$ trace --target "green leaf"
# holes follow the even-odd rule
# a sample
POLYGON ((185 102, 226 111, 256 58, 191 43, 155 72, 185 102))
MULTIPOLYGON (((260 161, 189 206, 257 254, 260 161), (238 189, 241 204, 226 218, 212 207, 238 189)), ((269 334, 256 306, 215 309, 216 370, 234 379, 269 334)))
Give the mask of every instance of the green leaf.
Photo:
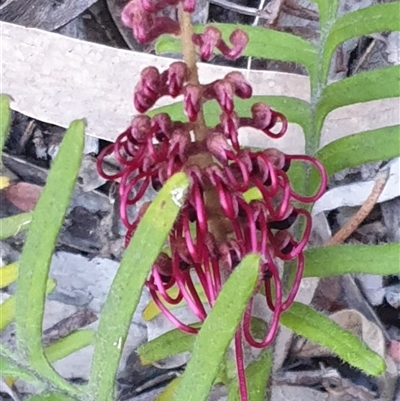
POLYGON ((316 156, 324 165, 329 175, 332 175, 344 169, 362 165, 370 162, 386 160, 400 156, 400 125, 395 125, 350 135, 330 143, 317 152, 316 156))
MULTIPOLYGON (((248 399, 252 401, 265 401, 266 389, 269 379, 272 367, 272 354, 271 349, 267 348, 261 352, 261 354, 256 361, 251 362, 245 370, 248 393, 248 399)), ((237 380, 229 387, 229 392, 228 401, 240 401, 239 389, 237 380)))
POLYGON ((0 241, 11 237, 27 229, 32 219, 32 213, 21 213, 10 217, 7 217, 0 219, 0 241))
MULTIPOLYGON (((181 331, 181 330, 176 329, 168 332, 147 343, 143 344, 138 348, 137 352, 143 365, 148 365, 171 356, 177 355, 184 352, 191 351, 196 338, 196 336, 181 331)), ((196 325, 191 325, 194 327, 200 327, 200 323, 196 325)))
POLYGON ((260 258, 258 255, 250 254, 243 259, 224 285, 213 308, 204 322, 194 344, 192 355, 182 379, 174 401, 202 401, 206 400, 214 380, 218 373, 221 362, 234 334, 249 300, 253 293, 258 278, 260 258))
POLYGON ((62 142, 57 156, 48 175, 47 183, 39 199, 34 211, 30 227, 19 263, 19 275, 17 283, 16 306, 17 339, 23 358, 29 362, 30 366, 40 372, 43 376, 47 376, 64 389, 74 390, 73 386, 69 384, 55 372, 45 357, 41 341, 46 286, 52 254, 71 198, 79 171, 84 143, 84 121, 80 120, 72 123, 66 133, 62 142))
POLYGON ((305 268, 304 277, 328 277, 337 275, 361 273, 381 275, 397 275, 399 272, 400 248, 400 244, 373 245, 352 245, 348 244, 310 249, 305 251, 305 268))
POLYGON ((63 394, 57 393, 46 393, 44 394, 36 395, 26 400, 29 401, 75 401, 75 399, 69 397, 63 394))
POLYGON ((280 321, 282 324, 297 334, 302 336, 335 352, 342 360, 372 376, 378 376, 382 374, 386 368, 384 360, 377 354, 368 348, 366 344, 353 334, 342 328, 328 317, 301 303, 294 302, 290 308, 282 314, 280 321))
MULTIPOLYGON (((310 132, 311 122, 311 112, 309 103, 299 99, 283 96, 254 96, 250 99, 235 99, 235 110, 238 115, 242 117, 250 117, 252 105, 260 102, 268 104, 272 108, 277 111, 283 113, 289 122, 297 124, 301 126, 306 134, 310 132)), ((184 122, 188 121, 183 109, 182 103, 178 102, 170 105, 151 110, 147 115, 152 116, 161 113, 168 113, 171 119, 184 122)), ((215 126, 220 123, 219 118, 222 111, 216 101, 211 101, 204 104, 204 113, 207 126, 215 126)))
POLYGON ((0 332, 15 319, 15 295, 11 296, 0 305, 0 332))
MULTIPOLYGON (((215 27, 220 30, 225 41, 229 43, 229 36, 234 30, 239 28, 247 33, 249 37, 249 42, 244 51, 244 56, 298 63, 306 67, 309 71, 310 75, 314 75, 318 66, 318 54, 317 49, 314 45, 298 36, 287 33, 261 27, 236 24, 213 24, 206 25, 215 27)), ((157 41, 155 47, 156 53, 177 52, 181 52, 181 41, 169 35, 163 35, 157 41)), ((205 25, 199 25, 194 28, 196 33, 203 33, 205 25)))
POLYGON ((171 381, 164 390, 155 400, 156 401, 173 401, 178 387, 180 385, 182 377, 180 376, 171 381))
POLYGON ((339 45, 347 40, 365 35, 386 31, 400 31, 400 1, 387 4, 379 4, 368 7, 346 14, 334 23, 330 31, 325 43, 322 59, 322 76, 325 83, 328 74, 332 55, 337 47, 339 45))
MULTIPOLYGON (((9 324, 15 319, 15 308, 16 296, 12 295, 0 305, 0 332, 9 324)), ((48 279, 46 290, 46 294, 48 294, 54 290, 56 283, 54 279, 48 279)))
POLYGON ((0 267, 0 288, 5 288, 16 280, 18 276, 18 267, 17 263, 12 263, 3 267, 0 267))
POLYGON ((8 134, 11 122, 10 97, 6 95, 0 95, 0 168, 2 164, 1 156, 3 148, 8 134))
POLYGON ((170 178, 158 194, 156 198, 149 207, 141 221, 125 253, 110 290, 101 315, 98 332, 96 337, 94 354, 89 384, 90 393, 92 398, 97 401, 109 401, 113 396, 115 378, 122 350, 130 325, 133 314, 139 301, 146 278, 163 245, 184 201, 189 183, 188 177, 183 173, 179 173, 170 178))
POLYGON ((316 122, 317 132, 321 131, 325 118, 331 111, 344 106, 380 99, 397 97, 400 96, 400 65, 398 66, 393 66, 370 71, 353 76, 334 83, 326 87, 323 92, 316 111, 316 122))
MULTIPOLYGON (((329 176, 330 176, 344 169, 359 166, 370 162, 386 160, 400 156, 400 126, 396 125, 350 135, 330 143, 318 151, 315 156, 324 166, 329 176)), ((319 176, 317 172, 313 170, 310 175, 310 185, 317 185, 319 180, 319 176)))
POLYGON ((89 329, 85 329, 76 331, 61 339, 45 348, 45 352, 47 359, 51 362, 57 361, 66 357, 73 353, 90 345, 94 343, 94 331, 89 329))

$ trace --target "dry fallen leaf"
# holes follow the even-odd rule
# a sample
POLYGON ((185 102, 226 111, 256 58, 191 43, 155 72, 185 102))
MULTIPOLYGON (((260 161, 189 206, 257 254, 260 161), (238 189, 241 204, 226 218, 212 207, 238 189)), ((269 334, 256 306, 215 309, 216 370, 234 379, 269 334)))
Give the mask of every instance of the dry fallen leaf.
POLYGON ((19 209, 24 212, 28 212, 33 210, 43 189, 42 187, 35 184, 28 183, 24 182, 20 182, 4 189, 4 194, 8 201, 10 202, 19 209))

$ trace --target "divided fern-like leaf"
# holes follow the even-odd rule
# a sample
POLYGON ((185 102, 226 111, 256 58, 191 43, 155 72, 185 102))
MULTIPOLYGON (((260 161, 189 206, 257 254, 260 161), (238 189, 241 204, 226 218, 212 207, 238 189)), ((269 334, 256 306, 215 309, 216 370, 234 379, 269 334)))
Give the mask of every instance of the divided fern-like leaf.
POLYGON ((332 55, 335 50, 339 45, 347 40, 369 34, 387 31, 400 31, 400 2, 395 2, 386 4, 378 4, 346 14, 335 22, 331 28, 325 43, 322 59, 322 71, 321 75, 325 83, 327 77, 332 55))
POLYGON ((334 83, 326 87, 322 93, 322 96, 317 106, 316 115, 316 128, 319 133, 321 129, 326 117, 330 112, 338 108, 358 103, 362 103, 374 100, 398 97, 400 96, 400 66, 391 66, 358 74, 334 83))

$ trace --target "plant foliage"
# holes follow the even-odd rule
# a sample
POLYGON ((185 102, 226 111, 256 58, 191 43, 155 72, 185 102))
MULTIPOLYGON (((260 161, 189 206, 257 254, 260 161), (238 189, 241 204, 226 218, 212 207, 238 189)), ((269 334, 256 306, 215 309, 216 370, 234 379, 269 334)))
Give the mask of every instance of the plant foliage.
MULTIPOLYGON (((56 284, 49 279, 50 260, 66 213, 79 171, 84 143, 84 121, 75 121, 70 125, 51 170, 44 190, 33 213, 21 214, 0 221, 0 239, 5 239, 23 230, 29 229, 19 265, 5 267, 0 275, 3 287, 17 279, 17 293, 1 305, 1 329, 15 317, 17 328, 18 355, 0 345, 1 375, 23 379, 34 384, 42 393, 33 397, 29 401, 114 401, 115 377, 132 316, 138 303, 146 277, 165 242, 182 205, 171 194, 178 189, 184 198, 189 182, 186 174, 178 173, 168 181, 144 215, 126 251, 107 298, 96 335, 90 330, 80 330, 45 348, 41 342, 45 296, 56 284), (53 368, 50 363, 94 342, 94 354, 88 386, 76 386, 63 379, 53 368)), ((287 116, 288 120, 301 126, 304 132, 307 153, 318 157, 331 175, 343 169, 366 163, 400 156, 399 126, 385 127, 348 136, 321 147, 321 133, 326 117, 334 110, 347 105, 400 96, 400 70, 397 65, 359 74, 333 83, 328 82, 332 58, 339 45, 352 38, 379 32, 400 30, 400 2, 377 5, 337 17, 338 0, 313 0, 319 8, 321 31, 319 40, 314 44, 291 34, 252 26, 239 26, 251 37, 245 56, 299 63, 307 68, 310 78, 310 101, 281 96, 254 97, 250 100, 238 100, 235 105, 243 116, 248 115, 253 103, 264 101, 287 116)), ((249 255, 237 267, 224 286, 215 304, 196 337, 174 330, 142 346, 138 351, 142 362, 148 363, 186 351, 193 351, 183 378, 175 379, 158 400, 197 401, 205 400, 216 378, 221 372, 221 363, 257 281, 259 259, 258 255, 249 255)), ((327 317, 302 304, 295 303, 283 314, 280 322, 295 332, 331 349, 345 361, 372 375, 380 375, 385 369, 383 360, 352 334, 346 332, 327 317)), ((324 277, 347 273, 395 274, 398 269, 399 244, 376 246, 339 246, 308 250, 306 254, 305 277, 324 277), (385 266, 379 263, 385 257, 385 266)), ((263 400, 271 365, 271 351, 266 350, 246 369, 251 401, 263 400)), ((10 125, 10 99, 3 94, 0 98, 0 154, 10 125)), ((158 52, 180 51, 180 41, 164 36, 155 44, 158 52)), ((181 105, 175 104, 152 112, 167 112, 173 120, 185 120, 181 105)), ((210 102, 204 107, 208 125, 217 124, 219 112, 215 103, 210 102)), ((229 401, 238 400, 238 387, 236 381, 229 381, 229 401)), ((238 25, 215 24, 226 39, 238 25)), ((301 185, 306 189, 312 188, 315 178, 312 171, 301 185)), ((197 26, 196 30, 201 33, 205 26, 197 26)), ((258 197, 256 192, 246 198, 258 197)), ((157 313, 149 309, 152 318, 157 313)))

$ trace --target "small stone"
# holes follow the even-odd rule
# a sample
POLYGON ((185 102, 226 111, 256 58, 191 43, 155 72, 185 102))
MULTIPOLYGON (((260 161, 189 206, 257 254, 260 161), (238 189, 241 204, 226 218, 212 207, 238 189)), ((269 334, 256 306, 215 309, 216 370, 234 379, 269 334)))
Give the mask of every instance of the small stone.
POLYGON ((385 296, 386 300, 392 307, 396 308, 400 308, 400 284, 395 285, 389 286, 385 288, 385 296))
POLYGON ((382 304, 385 294, 385 290, 383 287, 383 277, 378 275, 364 274, 357 274, 357 278, 359 281, 364 294, 370 303, 370 304, 374 306, 382 304))

